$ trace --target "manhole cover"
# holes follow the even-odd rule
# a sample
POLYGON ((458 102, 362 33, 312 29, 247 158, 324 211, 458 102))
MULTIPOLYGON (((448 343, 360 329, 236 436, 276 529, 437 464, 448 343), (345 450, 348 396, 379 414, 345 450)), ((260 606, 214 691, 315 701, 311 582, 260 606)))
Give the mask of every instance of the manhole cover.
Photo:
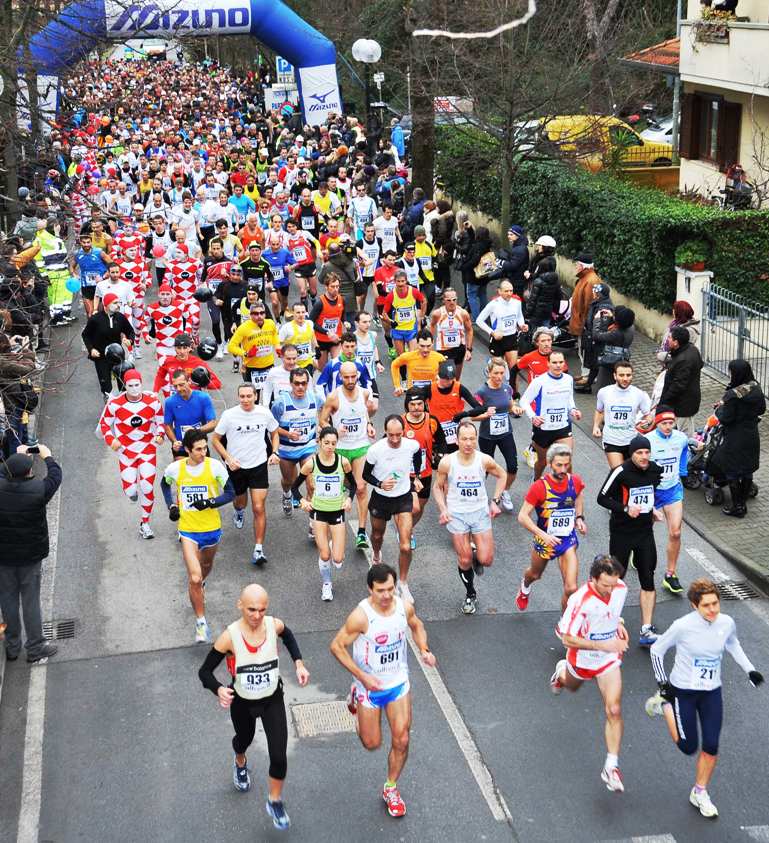
POLYGON ((301 738, 346 732, 356 732, 355 718, 350 713, 344 700, 318 703, 296 704, 291 707, 297 737, 301 738))
POLYGON ((43 634, 46 639, 51 640, 57 640, 70 639, 75 637, 76 625, 76 619, 63 619, 59 620, 48 621, 43 623, 43 634))
POLYGON ((716 583, 716 586, 722 599, 727 600, 744 600, 761 597, 759 593, 748 581, 724 580, 716 583))

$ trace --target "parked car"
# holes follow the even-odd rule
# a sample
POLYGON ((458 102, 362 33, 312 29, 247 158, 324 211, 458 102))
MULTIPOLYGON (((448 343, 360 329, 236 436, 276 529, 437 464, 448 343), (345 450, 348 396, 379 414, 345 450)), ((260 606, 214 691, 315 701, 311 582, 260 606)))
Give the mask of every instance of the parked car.
POLYGON ((641 138, 652 143, 666 143, 672 146, 673 128, 673 120, 672 115, 649 122, 649 126, 640 133, 641 138))

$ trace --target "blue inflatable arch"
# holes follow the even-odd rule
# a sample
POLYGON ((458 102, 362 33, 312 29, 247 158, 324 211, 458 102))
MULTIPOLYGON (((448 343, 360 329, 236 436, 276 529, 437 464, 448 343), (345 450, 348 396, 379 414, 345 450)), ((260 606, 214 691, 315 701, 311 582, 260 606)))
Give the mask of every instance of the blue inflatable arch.
POLYGON ((342 113, 336 70, 336 51, 333 43, 278 0, 158 0, 151 2, 124 0, 77 0, 31 39, 30 52, 41 84, 51 88, 70 67, 83 59, 105 40, 125 40, 138 37, 185 37, 219 35, 250 34, 293 64, 305 121, 312 126, 322 124, 330 112, 342 113))

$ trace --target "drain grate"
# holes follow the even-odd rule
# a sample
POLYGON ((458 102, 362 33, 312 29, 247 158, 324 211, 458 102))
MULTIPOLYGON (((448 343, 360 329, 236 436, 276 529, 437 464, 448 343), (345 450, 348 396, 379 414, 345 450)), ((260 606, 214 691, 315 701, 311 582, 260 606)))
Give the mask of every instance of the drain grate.
POLYGON ((736 600, 741 601, 761 597, 760 593, 747 581, 723 580, 715 583, 722 600, 736 600))
POLYGON ((73 617, 69 619, 65 619, 49 621, 43 623, 43 634, 46 639, 51 640, 58 640, 71 639, 75 637, 77 622, 73 617))
POLYGON ((332 701, 319 703, 297 704, 291 707, 295 730, 298 738, 313 737, 348 732, 355 732, 356 728, 355 720, 347 708, 346 701, 332 701))

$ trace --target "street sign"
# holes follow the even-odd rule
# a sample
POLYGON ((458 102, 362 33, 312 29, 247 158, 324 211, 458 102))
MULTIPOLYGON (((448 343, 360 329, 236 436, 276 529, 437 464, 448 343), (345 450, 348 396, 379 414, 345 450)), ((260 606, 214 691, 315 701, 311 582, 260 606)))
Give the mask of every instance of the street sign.
POLYGON ((291 85, 295 84, 294 68, 292 64, 282 57, 276 55, 276 72, 278 85, 291 85))
POLYGON ((373 80, 377 85, 381 85, 381 83, 385 81, 385 76, 383 72, 378 72, 373 74, 373 80))

